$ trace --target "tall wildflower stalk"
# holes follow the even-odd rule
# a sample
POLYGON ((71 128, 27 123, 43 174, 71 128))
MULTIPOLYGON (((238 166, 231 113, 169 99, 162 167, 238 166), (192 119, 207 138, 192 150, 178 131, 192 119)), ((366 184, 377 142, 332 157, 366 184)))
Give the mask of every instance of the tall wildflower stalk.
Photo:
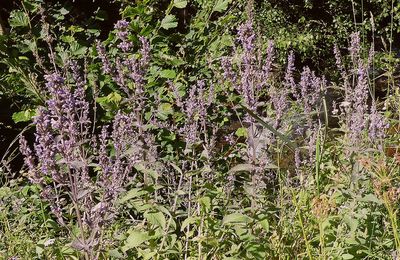
MULTIPOLYGON (((136 106, 130 113, 118 112, 111 127, 104 126, 99 135, 93 134, 90 130, 91 125, 89 105, 85 97, 85 76, 81 75, 78 63, 72 60, 69 64, 70 71, 64 75, 56 72, 46 75, 46 88, 49 98, 44 106, 40 107, 34 121, 36 128, 34 150, 30 148, 24 137, 20 138, 20 149, 25 158, 25 162, 29 169, 29 179, 42 187, 42 198, 48 202, 52 212, 60 225, 71 231, 71 225, 78 225, 80 232, 74 239, 72 246, 82 251, 85 259, 97 259, 103 246, 102 235, 107 225, 115 216, 115 200, 124 189, 126 180, 133 177, 132 173, 136 164, 150 161, 156 157, 154 138, 144 130, 140 109, 144 107, 143 90, 145 81, 144 76, 149 60, 149 43, 142 37, 141 59, 127 57, 122 61, 116 60, 117 67, 113 66, 106 55, 104 47, 98 44, 98 50, 100 58, 103 62, 103 71, 112 75, 115 80, 127 94, 136 101, 136 106), (127 83, 129 80, 136 85, 133 94, 127 83), (72 219, 67 216, 70 209, 75 213, 72 219), (111 147, 114 152, 110 153, 111 147)), ((126 36, 127 22, 122 20, 116 24, 118 35, 122 42, 117 46, 125 52, 130 51, 131 45, 126 36)))

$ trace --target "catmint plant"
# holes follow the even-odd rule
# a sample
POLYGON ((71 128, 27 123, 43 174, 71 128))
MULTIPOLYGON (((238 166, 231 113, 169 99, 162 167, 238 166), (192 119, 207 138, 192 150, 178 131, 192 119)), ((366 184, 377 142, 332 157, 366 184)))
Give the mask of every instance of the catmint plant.
POLYGON ((71 245, 83 252, 86 259, 97 259, 98 253, 102 246, 102 233, 115 214, 114 209, 115 200, 124 189, 126 180, 133 178, 134 166, 139 163, 152 161, 156 156, 156 148, 152 135, 141 132, 143 128, 137 120, 137 115, 135 111, 127 113, 117 112, 111 128, 104 125, 99 136, 90 131, 91 124, 89 106, 85 94, 86 81, 80 73, 80 69, 76 61, 71 61, 68 66, 70 71, 64 75, 55 72, 45 76, 46 82, 46 89, 49 97, 44 106, 39 108, 34 121, 36 128, 34 150, 30 148, 24 137, 20 138, 20 149, 25 158, 25 162, 28 167, 28 177, 34 183, 42 187, 42 198, 49 203, 51 211, 56 218, 59 224, 68 229, 73 225, 77 224, 80 231, 71 245), (75 213, 71 220, 67 214, 71 209, 75 213), (110 153, 111 148, 114 152, 110 153))

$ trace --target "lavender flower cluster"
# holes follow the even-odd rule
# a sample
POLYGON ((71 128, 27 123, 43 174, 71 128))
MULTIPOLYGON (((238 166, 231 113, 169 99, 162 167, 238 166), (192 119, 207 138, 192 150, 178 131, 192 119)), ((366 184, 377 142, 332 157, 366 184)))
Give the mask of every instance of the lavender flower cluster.
MULTIPOLYGON (((127 114, 119 112, 114 119, 111 131, 104 125, 100 135, 96 135, 91 129, 89 104, 85 97, 85 91, 86 81, 76 61, 70 61, 63 76, 57 72, 45 75, 46 87, 49 97, 44 106, 39 108, 34 121, 36 129, 33 151, 24 137, 20 138, 20 149, 25 158, 25 162, 29 169, 29 179, 42 187, 42 197, 49 202, 52 211, 60 225, 67 227, 65 214, 70 205, 75 212, 75 218, 81 230, 82 237, 75 241, 78 249, 83 250, 87 253, 94 252, 101 246, 100 235, 106 222, 112 219, 116 197, 124 190, 126 180, 132 177, 133 169, 136 164, 148 161, 155 157, 156 151, 152 135, 143 134, 143 128, 135 110, 127 114), (65 199, 65 195, 69 195, 69 199, 65 199), (98 173, 93 178, 93 172, 98 173), (111 147, 114 153, 110 153, 111 147)), ((99 56, 103 61, 103 72, 110 73, 128 92, 127 85, 123 82, 128 78, 136 84, 136 92, 135 96, 140 102, 140 96, 144 82, 144 74, 150 58, 149 54, 150 48, 148 42, 142 37, 141 59, 127 58, 122 64, 132 72, 127 75, 126 71, 118 67, 114 67, 105 54, 105 49, 98 43, 99 56)), ((123 41, 127 41, 125 30, 127 26, 126 22, 117 22, 116 28, 122 32, 117 36, 123 41)), ((119 47, 124 51, 128 50, 126 44, 119 47)))
POLYGON ((368 72, 374 55, 373 46, 370 49, 367 62, 364 62, 361 55, 361 48, 360 33, 356 32, 351 35, 350 40, 350 45, 348 49, 351 58, 352 68, 346 70, 341 57, 340 52, 335 45, 334 51, 338 68, 341 73, 342 77, 345 95, 344 100, 341 105, 341 115, 344 119, 346 127, 347 127, 350 146, 354 146, 360 143, 366 130, 367 131, 371 142, 377 144, 381 147, 381 142, 385 136, 385 132, 389 125, 385 118, 377 109, 376 101, 372 100, 371 105, 368 104, 370 90, 368 82, 368 72))

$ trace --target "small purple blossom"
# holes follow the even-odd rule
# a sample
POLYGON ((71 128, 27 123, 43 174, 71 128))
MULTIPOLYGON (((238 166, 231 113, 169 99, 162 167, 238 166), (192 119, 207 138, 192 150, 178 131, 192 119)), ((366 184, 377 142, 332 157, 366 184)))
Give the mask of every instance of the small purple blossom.
POLYGON ((284 83, 285 87, 290 89, 295 98, 299 98, 297 91, 297 89, 293 74, 294 74, 295 67, 294 69, 294 63, 295 57, 293 51, 290 51, 288 57, 287 64, 287 68, 286 70, 284 79, 285 79, 284 83))
POLYGON ((386 118, 377 111, 376 104, 374 101, 371 107, 371 111, 369 117, 369 129, 368 133, 370 140, 374 143, 377 141, 381 140, 386 136, 385 131, 389 128, 389 124, 386 120, 386 118))
POLYGON ((127 31, 129 24, 130 23, 125 20, 120 20, 115 24, 114 28, 117 30, 116 34, 119 40, 121 40, 121 42, 118 46, 123 52, 127 52, 131 49, 132 45, 132 44, 128 39, 128 31, 127 31))

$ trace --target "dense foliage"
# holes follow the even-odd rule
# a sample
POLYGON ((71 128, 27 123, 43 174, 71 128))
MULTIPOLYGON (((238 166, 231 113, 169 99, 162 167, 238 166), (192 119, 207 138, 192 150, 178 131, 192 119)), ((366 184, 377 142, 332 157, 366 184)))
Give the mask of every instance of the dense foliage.
POLYGON ((157 0, 97 2, 27 0, 10 3, 0 11, 0 105, 8 112, 1 115, 3 134, 0 170, 2 186, 0 190, 0 257, 6 259, 397 259, 400 253, 399 204, 399 106, 398 57, 396 53, 400 4, 393 1, 299 1, 157 0))

